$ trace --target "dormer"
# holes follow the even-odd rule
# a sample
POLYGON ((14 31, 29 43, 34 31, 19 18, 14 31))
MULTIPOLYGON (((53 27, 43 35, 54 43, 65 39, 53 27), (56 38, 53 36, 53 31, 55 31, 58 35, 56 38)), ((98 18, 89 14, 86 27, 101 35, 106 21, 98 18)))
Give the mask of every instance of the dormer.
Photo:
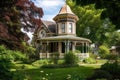
POLYGON ((52 19, 56 22, 57 26, 56 30, 57 28, 56 32, 57 30, 57 35, 75 35, 76 37, 76 21, 78 21, 78 17, 73 13, 68 5, 64 5, 60 10, 59 13, 52 19))

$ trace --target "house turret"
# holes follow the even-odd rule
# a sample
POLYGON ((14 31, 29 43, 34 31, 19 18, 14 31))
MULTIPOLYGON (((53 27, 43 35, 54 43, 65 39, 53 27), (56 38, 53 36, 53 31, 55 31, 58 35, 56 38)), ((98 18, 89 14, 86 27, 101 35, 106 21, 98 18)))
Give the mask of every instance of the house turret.
POLYGON ((65 4, 60 10, 59 13, 52 19, 56 22, 57 26, 56 31, 57 31, 57 35, 72 35, 76 36, 76 22, 78 21, 78 17, 72 12, 69 6, 65 4))

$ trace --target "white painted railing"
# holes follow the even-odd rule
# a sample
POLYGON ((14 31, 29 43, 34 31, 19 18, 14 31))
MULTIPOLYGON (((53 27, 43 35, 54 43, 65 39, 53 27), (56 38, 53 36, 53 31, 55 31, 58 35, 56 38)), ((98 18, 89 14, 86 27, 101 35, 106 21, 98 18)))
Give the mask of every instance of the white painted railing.
POLYGON ((78 58, 80 59, 84 59, 89 57, 89 53, 77 53, 78 58))

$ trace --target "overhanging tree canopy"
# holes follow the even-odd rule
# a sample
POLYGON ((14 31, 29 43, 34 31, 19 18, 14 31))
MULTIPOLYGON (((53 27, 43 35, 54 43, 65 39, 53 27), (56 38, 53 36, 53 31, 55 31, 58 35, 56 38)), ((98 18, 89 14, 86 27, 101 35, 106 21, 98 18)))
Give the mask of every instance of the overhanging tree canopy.
POLYGON ((95 5, 93 4, 91 4, 83 6, 76 5, 75 2, 71 1, 73 0, 68 0, 67 3, 71 8, 75 14, 79 17, 79 21, 78 21, 76 26, 77 30, 76 28, 77 34, 79 36, 84 37, 89 39, 93 41, 92 42, 99 44, 99 45, 102 44, 107 40, 106 33, 114 31, 114 27, 116 27, 112 24, 111 23, 110 21, 107 17, 105 20, 101 20, 100 18, 101 12, 102 14, 103 9, 95 9, 95 5))
POLYGON ((105 9, 102 13, 101 16, 102 19, 109 18, 112 22, 112 23, 116 25, 116 29, 120 29, 119 26, 120 28, 120 0, 72 0, 75 1, 77 5, 79 5, 83 6, 89 4, 95 4, 95 5, 97 9, 102 9, 100 8, 105 9))
POLYGON ((0 44, 3 44, 7 46, 8 48, 13 49, 21 49, 24 47, 21 44, 22 41, 25 41, 29 39, 26 34, 25 35, 22 31, 21 33, 21 28, 23 28, 28 31, 32 29, 30 28, 35 28, 40 27, 41 23, 41 19, 39 19, 43 16, 43 12, 42 9, 35 6, 34 3, 29 0, 0 0, 0 6, 1 4, 0 10, 1 14, 0 12, 0 44))

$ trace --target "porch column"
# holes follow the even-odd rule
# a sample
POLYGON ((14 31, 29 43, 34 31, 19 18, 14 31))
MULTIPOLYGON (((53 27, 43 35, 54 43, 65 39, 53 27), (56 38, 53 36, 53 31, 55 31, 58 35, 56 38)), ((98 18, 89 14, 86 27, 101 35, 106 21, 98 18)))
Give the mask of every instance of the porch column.
POLYGON ((62 50, 62 42, 58 42, 58 53, 60 54, 59 57, 62 58, 63 57, 62 50))
POLYGON ((84 42, 82 42, 82 53, 84 53, 84 42))
POLYGON ((86 53, 88 53, 88 43, 86 41, 86 53))
POLYGON ((86 47, 85 52, 88 53, 88 43, 86 41, 85 45, 85 49, 86 47))
POLYGON ((90 43, 86 42, 86 54, 87 52, 86 57, 89 57, 89 44, 90 43))
POLYGON ((42 58, 42 47, 43 49, 42 44, 42 40, 40 43, 40 54, 39 52, 40 56, 39 54, 41 60, 42 58))
POLYGON ((67 47, 66 53, 70 52, 69 51, 69 41, 66 41, 66 49, 67 47))
POLYGON ((49 58, 49 41, 47 41, 46 49, 47 47, 46 52, 46 58, 49 58))
POLYGON ((72 48, 73 53, 76 49, 75 50, 76 42, 77 41, 73 42, 72 47, 72 48))
POLYGON ((58 42, 58 51, 60 54, 62 49, 61 48, 61 42, 58 42))
POLYGON ((90 44, 88 42, 88 54, 90 51, 90 44))

